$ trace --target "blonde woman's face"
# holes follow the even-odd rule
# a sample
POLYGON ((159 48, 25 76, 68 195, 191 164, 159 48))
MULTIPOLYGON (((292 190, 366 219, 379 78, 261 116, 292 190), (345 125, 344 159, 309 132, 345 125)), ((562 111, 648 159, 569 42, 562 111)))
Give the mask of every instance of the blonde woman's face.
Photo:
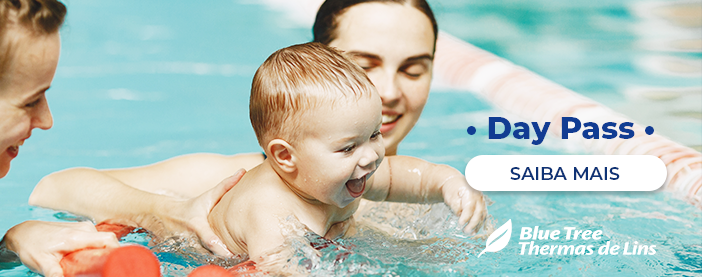
POLYGON ((349 54, 366 72, 380 94, 382 101, 382 132, 387 155, 396 155, 399 142, 408 134, 419 118, 428 97, 432 75, 432 65, 434 46, 434 35, 431 22, 427 16, 412 6, 393 3, 379 3, 375 2, 355 5, 338 17, 338 26, 335 39, 329 44, 349 54))
POLYGON ((51 128, 53 122, 45 95, 52 81, 58 63, 60 48, 59 34, 37 37, 29 37, 10 31, 5 36, 19 35, 21 41, 14 54, 11 64, 0 80, 0 152, 0 178, 4 177, 9 170, 11 161, 19 154, 19 148, 31 135, 32 129, 39 128, 45 130, 51 128))

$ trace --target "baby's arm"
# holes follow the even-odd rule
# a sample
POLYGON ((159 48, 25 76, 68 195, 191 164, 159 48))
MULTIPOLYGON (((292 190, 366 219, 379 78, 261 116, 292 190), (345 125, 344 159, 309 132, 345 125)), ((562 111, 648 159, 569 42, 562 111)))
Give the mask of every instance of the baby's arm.
MULTIPOLYGON (((285 241, 282 229, 283 223, 283 217, 270 212, 273 211, 280 211, 279 207, 266 206, 268 207, 259 206, 249 210, 248 214, 245 218, 245 222, 241 222, 241 218, 237 218, 226 216, 226 223, 231 238, 241 238, 243 235, 243 241, 237 242, 238 246, 245 249, 251 261, 255 262, 257 269, 275 276, 280 275, 284 276, 291 275, 285 272, 291 270, 288 264, 288 260, 292 257, 293 253, 290 246, 284 245, 285 241), (242 232, 237 235, 236 232, 242 232)), ((231 215, 230 211, 226 212, 231 215)))
POLYGON ((265 260, 271 260, 270 256, 271 254, 275 255, 276 249, 280 249, 284 243, 284 238, 280 226, 281 224, 280 219, 270 214, 255 216, 251 217, 249 222, 251 225, 245 231, 247 251, 251 260, 259 264, 265 260))
POLYGON ((443 201, 459 216, 459 225, 467 224, 465 231, 478 231, 486 216, 486 208, 482 193, 469 186, 464 176, 457 170, 449 166, 433 164, 420 159, 406 156, 391 156, 385 158, 373 176, 373 181, 368 191, 364 194, 364 198, 374 201, 384 201, 418 203, 435 203, 443 201))

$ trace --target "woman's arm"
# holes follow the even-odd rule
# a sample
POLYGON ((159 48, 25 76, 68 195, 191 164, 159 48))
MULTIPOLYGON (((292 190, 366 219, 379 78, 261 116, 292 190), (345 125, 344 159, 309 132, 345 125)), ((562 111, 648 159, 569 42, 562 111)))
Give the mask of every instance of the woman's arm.
POLYGON ((36 186, 29 199, 29 204, 48 208, 67 211, 81 215, 88 216, 96 222, 108 221, 143 227, 158 235, 181 233, 195 233, 210 250, 221 255, 231 255, 219 239, 212 231, 207 221, 207 216, 212 208, 227 191, 236 184, 246 171, 240 170, 234 175, 222 181, 215 187, 195 198, 182 200, 167 196, 154 194, 136 189, 126 185, 120 181, 96 170, 90 169, 74 169, 81 177, 81 182, 74 182, 69 175, 58 174, 49 180, 44 180, 36 186))
MULTIPOLYGON (((100 170, 105 174, 129 186, 142 190, 158 194, 167 194, 190 198, 200 195, 211 188, 225 178, 231 175, 237 169, 242 168, 249 170, 263 162, 263 156, 259 153, 243 154, 228 156, 206 153, 199 153, 179 156, 157 163, 146 166, 122 169, 100 170)), ((69 179, 73 182, 84 182, 89 176, 82 175, 80 170, 74 171, 68 170, 49 175, 45 179, 51 180, 57 174, 61 174, 63 179, 69 179)))
POLYGON ((372 185, 363 198, 374 201, 383 201, 417 203, 435 203, 443 201, 459 216, 459 225, 467 224, 464 231, 478 231, 487 214, 485 203, 482 193, 469 186, 464 176, 457 170, 449 166, 433 164, 417 158, 405 156, 391 156, 385 158, 374 175, 372 185))

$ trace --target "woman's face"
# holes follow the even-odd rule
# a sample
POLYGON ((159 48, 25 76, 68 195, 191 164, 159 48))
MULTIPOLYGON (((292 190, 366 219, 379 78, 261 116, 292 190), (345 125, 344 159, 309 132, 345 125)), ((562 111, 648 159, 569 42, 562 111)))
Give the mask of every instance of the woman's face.
POLYGON ((434 35, 431 22, 427 16, 412 6, 393 3, 379 3, 375 2, 355 5, 338 17, 337 37, 329 45, 346 52, 364 69, 380 94, 383 106, 383 123, 381 128, 387 155, 395 155, 399 143, 409 132, 417 121, 427 100, 431 82, 434 45, 434 35))
POLYGON ((37 37, 28 37, 11 30, 5 36, 21 36, 19 45, 15 50, 14 55, 11 59, 11 64, 6 72, 0 78, 0 152, 0 178, 4 177, 9 170, 11 160, 18 155, 20 146, 29 138, 34 128, 49 129, 53 123, 45 95, 52 81, 59 58, 60 44, 58 33, 37 37))

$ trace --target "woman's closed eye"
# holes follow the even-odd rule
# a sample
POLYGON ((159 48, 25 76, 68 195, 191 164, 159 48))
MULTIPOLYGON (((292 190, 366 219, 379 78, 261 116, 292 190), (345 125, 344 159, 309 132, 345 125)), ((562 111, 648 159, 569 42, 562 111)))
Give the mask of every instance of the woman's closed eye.
POLYGON ((381 62, 381 61, 375 58, 366 56, 364 55, 359 54, 357 55, 353 55, 351 56, 354 62, 367 72, 372 70, 380 66, 381 62))
POLYGON ((412 79, 416 79, 420 77, 424 74, 427 73, 427 67, 424 65, 420 63, 412 63, 414 64, 410 64, 400 67, 400 71, 408 77, 412 79))
POLYGON ((26 108, 33 108, 39 105, 43 100, 44 102, 46 98, 45 94, 49 87, 47 87, 36 94, 30 98, 29 98, 24 101, 31 101, 24 104, 25 109, 26 108))
POLYGON ((25 104, 25 107, 30 108, 37 107, 35 106, 39 105, 42 99, 43 98, 39 98, 29 103, 25 104))
POLYGON ((378 67, 378 64, 372 63, 366 63, 362 64, 359 64, 362 69, 367 72, 368 72, 378 67))

